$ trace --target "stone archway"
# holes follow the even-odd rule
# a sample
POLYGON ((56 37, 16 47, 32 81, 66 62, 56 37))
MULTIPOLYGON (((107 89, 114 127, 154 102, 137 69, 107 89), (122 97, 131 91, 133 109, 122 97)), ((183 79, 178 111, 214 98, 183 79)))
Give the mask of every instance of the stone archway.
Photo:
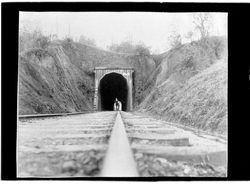
POLYGON ((132 94, 132 76, 133 72, 134 72, 132 68, 104 68, 98 67, 94 69, 95 75, 95 85, 94 106, 94 110, 102 111, 105 110, 113 110, 112 106, 115 98, 117 98, 121 101, 123 106, 122 109, 124 111, 131 111, 132 109, 132 101, 133 103, 132 94))
POLYGON ((109 110, 113 110, 113 105, 116 98, 122 103, 122 109, 123 111, 127 111, 128 103, 128 87, 126 79, 120 74, 114 73, 115 72, 107 74, 100 80, 98 91, 98 96, 99 100, 98 105, 98 110, 104 111, 109 110))

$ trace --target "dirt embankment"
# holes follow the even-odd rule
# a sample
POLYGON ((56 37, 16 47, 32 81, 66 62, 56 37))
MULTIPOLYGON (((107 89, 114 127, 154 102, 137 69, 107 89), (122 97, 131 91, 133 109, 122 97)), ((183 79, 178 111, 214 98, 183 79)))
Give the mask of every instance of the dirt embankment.
POLYGON ((59 46, 54 46, 46 50, 40 49, 33 49, 20 56, 19 63, 19 113, 22 114, 50 113, 71 112, 77 112, 91 109, 91 97, 87 97, 92 94, 93 84, 91 80, 91 76, 87 74, 74 64, 70 62, 69 58, 65 53, 64 47, 59 46))
POLYGON ((70 41, 65 40, 51 43, 46 49, 31 49, 19 55, 19 114, 36 114, 51 113, 74 112, 78 112, 93 109, 94 87, 94 76, 93 69, 98 66, 105 67, 131 67, 135 69, 136 75, 134 80, 135 96, 135 107, 144 99, 144 96, 142 90, 144 90, 144 84, 140 84, 155 70, 155 63, 150 56, 138 55, 126 55, 109 52, 93 47, 70 41))
POLYGON ((226 48, 225 38, 213 37, 205 41, 192 42, 192 43, 183 45, 178 48, 170 50, 168 53, 164 53, 161 58, 159 55, 157 59, 162 58, 161 63, 155 71, 155 85, 150 93, 137 109, 138 111, 148 113, 164 119, 171 122, 176 122, 185 125, 190 126, 208 131, 217 132, 222 134, 226 134, 227 124, 227 46, 226 48))

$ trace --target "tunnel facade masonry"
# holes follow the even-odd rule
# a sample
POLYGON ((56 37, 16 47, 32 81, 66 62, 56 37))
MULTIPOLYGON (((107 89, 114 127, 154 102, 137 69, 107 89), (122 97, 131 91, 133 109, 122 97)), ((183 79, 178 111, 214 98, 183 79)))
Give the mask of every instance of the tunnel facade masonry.
POLYGON ((108 110, 112 110, 111 105, 110 107, 111 102, 113 103, 114 98, 116 97, 121 100, 123 105, 122 109, 126 111, 130 111, 132 110, 133 102, 132 94, 133 88, 133 74, 134 70, 131 68, 111 68, 97 67, 94 69, 95 77, 95 84, 94 105, 94 110, 97 111, 108 110), (109 100, 111 101, 107 101, 107 99, 109 100))

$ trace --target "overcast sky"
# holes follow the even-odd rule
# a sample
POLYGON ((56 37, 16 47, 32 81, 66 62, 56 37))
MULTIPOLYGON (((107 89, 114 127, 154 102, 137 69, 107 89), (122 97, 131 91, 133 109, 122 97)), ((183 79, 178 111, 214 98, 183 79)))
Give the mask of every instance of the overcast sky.
MULTIPOLYGON (((192 13, 162 13, 140 12, 20 12, 20 27, 23 24, 29 25, 29 30, 33 30, 37 28, 40 28, 44 34, 57 34, 59 38, 63 38, 69 34, 74 40, 78 40, 81 35, 94 39, 99 47, 106 49, 106 47, 113 43, 119 43, 126 40, 130 40, 135 43, 143 42, 147 46, 151 47, 151 51, 155 53, 160 53, 166 51, 169 47, 168 42, 168 38, 172 31, 176 31, 181 34, 181 35, 185 43, 185 36, 189 30, 193 30, 194 26, 192 22, 192 13)), ((211 35, 227 35, 227 13, 212 13, 212 22, 211 35)))

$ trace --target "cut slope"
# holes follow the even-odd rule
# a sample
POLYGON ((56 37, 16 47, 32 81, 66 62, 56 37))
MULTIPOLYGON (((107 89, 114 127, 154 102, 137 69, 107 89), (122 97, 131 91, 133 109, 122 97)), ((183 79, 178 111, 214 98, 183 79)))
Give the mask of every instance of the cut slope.
POLYGON ((134 97, 136 98, 134 101, 135 106, 141 102, 145 96, 141 92, 144 88, 144 84, 139 83, 144 82, 155 69, 155 64, 150 56, 122 54, 118 54, 106 51, 93 47, 84 45, 68 40, 63 41, 56 41, 52 43, 45 49, 33 49, 23 52, 19 56, 19 113, 22 114, 59 113, 64 112, 76 112, 88 110, 93 110, 94 86, 94 68, 99 66, 104 67, 119 67, 123 68, 130 67, 134 68, 136 76, 134 76, 134 97))
POLYGON ((152 113, 157 115, 168 121, 174 122, 214 132, 215 131, 226 135, 227 125, 227 64, 221 60, 202 72, 194 76, 187 81, 186 84, 179 84, 169 79, 167 80, 154 90, 147 98, 140 107, 140 111, 152 113))
POLYGON ((46 50, 40 49, 34 49, 21 56, 19 60, 19 114, 51 113, 70 112, 77 112, 91 109, 92 101, 92 97, 89 96, 93 94, 93 84, 90 76, 80 69, 70 61, 67 55, 65 55, 63 48, 58 46, 46 50))
POLYGON ((159 67, 161 70, 157 77, 156 84, 158 85, 160 84, 170 77, 178 82, 185 82, 185 81, 199 72, 211 66, 215 62, 225 56, 227 51, 226 48, 226 39, 222 37, 212 37, 199 41, 194 41, 192 42, 173 49, 161 55, 157 58, 162 58, 162 61, 159 67))
POLYGON ((168 121, 177 122, 184 125, 193 126, 193 127, 214 132, 214 131, 226 134, 227 122, 227 60, 225 60, 226 52, 227 54, 225 39, 217 37, 212 37, 204 41, 198 41, 183 45, 178 48, 173 49, 161 56, 157 56, 158 59, 163 59, 148 81, 153 82, 153 88, 150 89, 146 98, 137 109, 144 112, 158 116, 167 120, 168 121))

